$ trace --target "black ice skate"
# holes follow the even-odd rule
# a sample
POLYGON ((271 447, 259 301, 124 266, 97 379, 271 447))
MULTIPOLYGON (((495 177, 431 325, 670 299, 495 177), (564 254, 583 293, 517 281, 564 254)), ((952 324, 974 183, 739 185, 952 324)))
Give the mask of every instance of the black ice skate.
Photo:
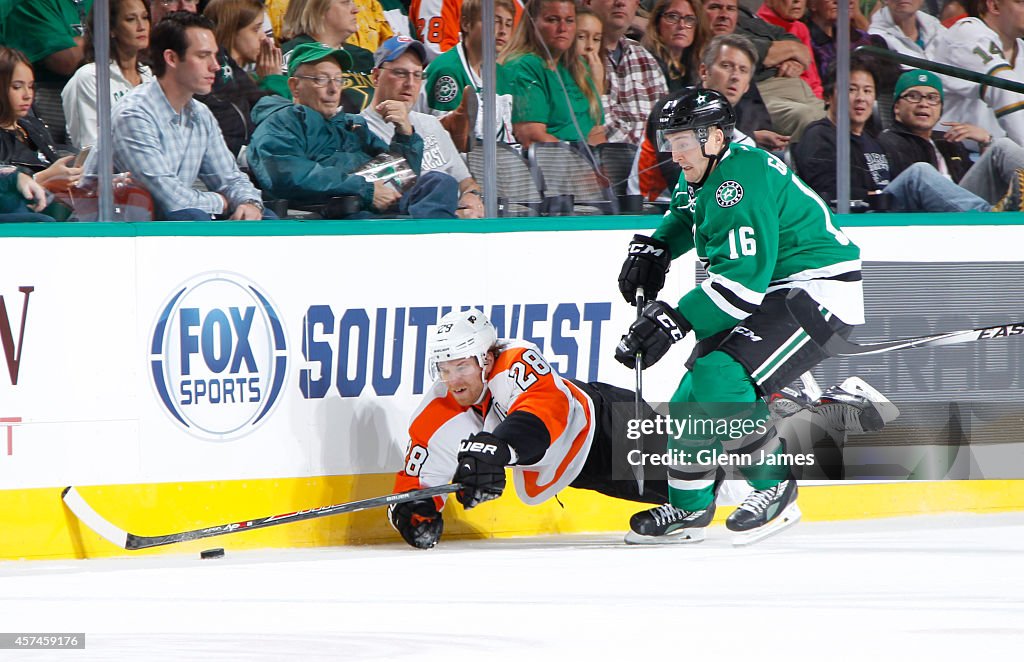
POLYGON ((634 514, 630 521, 630 530, 625 537, 626 544, 661 544, 694 543, 704 541, 706 533, 705 528, 711 523, 715 512, 715 505, 713 501, 707 509, 694 511, 682 510, 668 504, 634 514))
POLYGON ((727 528, 739 534, 733 539, 733 545, 739 546, 751 544, 781 531, 798 522, 802 515, 796 503, 797 493, 797 483, 792 480, 786 480, 769 489, 752 491, 743 502, 726 520, 727 528))

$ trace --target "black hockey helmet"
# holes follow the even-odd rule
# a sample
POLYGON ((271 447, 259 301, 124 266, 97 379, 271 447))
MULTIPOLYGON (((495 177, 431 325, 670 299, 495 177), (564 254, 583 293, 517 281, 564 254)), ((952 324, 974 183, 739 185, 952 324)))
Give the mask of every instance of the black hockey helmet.
POLYGON ((736 122, 736 113, 730 103, 720 92, 711 89, 695 88, 686 91, 676 98, 668 101, 662 109, 657 124, 659 150, 668 152, 672 150, 664 140, 664 136, 693 129, 699 142, 703 145, 707 140, 709 134, 708 129, 717 126, 724 132, 726 142, 730 142, 736 122))

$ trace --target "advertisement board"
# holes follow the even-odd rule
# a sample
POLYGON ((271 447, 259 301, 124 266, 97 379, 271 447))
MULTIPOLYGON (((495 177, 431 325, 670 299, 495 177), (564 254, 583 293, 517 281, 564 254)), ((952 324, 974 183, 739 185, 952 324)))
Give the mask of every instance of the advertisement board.
MULTIPOLYGON (((406 443, 405 426, 428 382, 425 355, 427 333, 452 308, 479 307, 493 319, 500 336, 534 341, 562 375, 632 387, 634 374, 612 360, 614 345, 636 314, 617 292, 616 278, 631 231, 596 230, 571 232, 515 232, 488 234, 5 238, 0 266, 0 343, 5 359, 0 371, 0 485, 3 489, 63 486, 386 473, 399 468, 406 443)), ((936 311, 944 292, 935 291, 899 301, 901 288, 913 286, 914 262, 945 263, 945 283, 957 276, 956 263, 969 264, 957 301, 1001 287, 1008 306, 1020 298, 1016 288, 984 278, 984 263, 1012 262, 1024 227, 929 228, 853 228, 848 231, 871 263, 902 263, 902 271, 872 266, 879 274, 896 274, 884 287, 886 319, 934 311, 950 324, 949 309, 936 311)), ((842 381, 838 370, 857 371, 895 399, 919 386, 873 358, 857 364, 826 363, 821 378, 842 381)), ((688 338, 645 374, 645 398, 654 401, 669 399, 693 342, 688 338)), ((696 271, 692 259, 675 261, 662 298, 679 295, 693 286, 696 271)), ((881 309, 869 297, 869 329, 881 309)), ((887 322, 885 328, 905 336, 911 328, 887 322)), ((969 324, 982 305, 956 318, 969 324)), ((1021 388, 1018 377, 1011 376, 1003 391, 1021 388)), ((962 349, 948 356, 973 361, 962 349)))

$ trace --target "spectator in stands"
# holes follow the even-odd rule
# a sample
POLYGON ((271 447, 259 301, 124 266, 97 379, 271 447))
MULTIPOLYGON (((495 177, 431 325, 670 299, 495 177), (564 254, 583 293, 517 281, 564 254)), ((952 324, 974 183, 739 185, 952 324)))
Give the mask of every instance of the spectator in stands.
POLYGON ((513 125, 516 138, 526 149, 532 142, 585 141, 591 145, 606 142, 601 100, 583 62, 578 56, 575 34, 575 4, 573 0, 538 0, 527 4, 522 17, 513 34, 512 40, 501 57, 514 92, 513 109, 513 125))
POLYGON ((889 49, 910 56, 929 59, 933 56, 938 37, 947 30, 936 17, 921 11, 924 0, 888 0, 885 6, 880 9, 872 16, 869 33, 880 36, 885 40, 889 49))
MULTIPOLYGON (((148 0, 109 0, 110 60, 109 66, 111 107, 138 85, 154 79, 150 69, 139 61, 139 55, 148 48, 150 32, 148 0)), ((79 149, 96 144, 98 124, 97 111, 94 12, 90 12, 84 47, 86 64, 77 70, 63 90, 62 97, 68 135, 73 146, 79 149)))
POLYGON ((427 50, 428 63, 439 55, 451 49, 459 41, 461 20, 460 15, 462 0, 411 0, 408 14, 414 37, 423 43, 427 50))
POLYGON ((35 95, 33 70, 26 56, 17 50, 0 45, 0 89, 7 90, 6 94, 0 96, 0 164, 14 165, 22 171, 32 175, 39 184, 57 190, 64 189, 77 183, 83 169, 71 165, 72 156, 59 156, 57 147, 45 125, 30 112, 35 95))
MULTIPOLYGON (((1020 83, 1024 82, 1024 70, 1016 68, 1022 50, 1020 38, 1024 30, 1020 4, 1012 0, 976 0, 969 9, 970 17, 960 20, 938 38, 934 48, 933 60, 1020 83)), ((1005 135, 1024 146, 1024 95, 949 76, 943 76, 945 96, 943 121, 950 121, 967 118, 997 138, 1005 135)))
POLYGON ((737 4, 738 0, 710 0, 704 5, 714 35, 737 33, 751 40, 758 52, 759 64, 754 76, 758 92, 771 116, 775 131, 796 140, 807 125, 825 115, 824 104, 800 77, 811 64, 811 51, 799 39, 782 28, 765 22, 737 4))
MULTIPOLYGON (((210 92, 219 68, 213 23, 206 17, 186 12, 175 12, 167 15, 153 28, 150 42, 151 64, 156 80, 141 85, 119 103, 112 116, 114 168, 116 172, 130 172, 134 180, 149 191, 155 203, 155 218, 162 220, 208 220, 226 216, 233 220, 256 220, 274 217, 269 211, 264 212, 261 194, 238 168, 222 137, 212 111, 192 97, 210 92), (198 177, 208 190, 200 191, 191 187, 198 177)), ((95 150, 89 156, 85 168, 89 178, 95 177, 98 166, 95 150)))
POLYGON ((385 41, 395 34, 385 16, 380 0, 354 0, 357 11, 357 31, 349 37, 348 43, 355 45, 373 52, 385 41))
POLYGON ((290 95, 287 85, 287 79, 282 73, 282 52, 263 31, 264 8, 260 0, 210 0, 202 14, 215 23, 215 35, 219 49, 217 59, 220 67, 210 94, 197 95, 196 99, 208 106, 216 118, 229 150, 236 156, 249 141, 255 126, 251 117, 251 109, 259 99, 269 94, 290 95), (255 65, 255 75, 250 75, 245 69, 255 65))
POLYGON ((62 88, 82 62, 86 17, 92 6, 94 0, 20 0, 9 15, 5 31, 6 39, 3 43, 24 53, 35 68, 37 77, 35 105, 34 110, 42 121, 46 123, 58 144, 67 144, 65 120, 60 97, 62 88))
POLYGON ((601 18, 586 6, 578 6, 576 18, 576 36, 578 52, 590 70, 591 78, 598 93, 602 95, 605 93, 605 63, 607 59, 607 52, 604 46, 603 37, 603 24, 601 18))
POLYGON ((11 11, 6 29, 7 44, 23 53, 38 70, 40 83, 48 83, 58 90, 71 76, 83 61, 86 17, 92 6, 94 0, 23 0, 11 11))
MULTIPOLYGON (((813 52, 820 76, 823 77, 836 58, 836 37, 835 28, 838 15, 838 0, 809 0, 809 11, 804 20, 809 30, 813 52)), ((887 48, 885 40, 877 35, 872 35, 856 26, 851 19, 850 34, 850 46, 851 50, 863 45, 870 45, 887 48)), ((851 13, 857 6, 854 0, 849 0, 851 13)))
POLYGON ((41 213, 46 206, 47 192, 33 179, 13 166, 0 166, 0 223, 13 222, 39 222, 54 221, 55 219, 41 213))
POLYGON ((384 141, 391 142, 396 130, 395 124, 384 119, 389 108, 404 104, 411 124, 423 141, 422 172, 437 171, 446 173, 458 182, 460 195, 457 215, 462 218, 482 218, 484 211, 480 186, 472 177, 447 131, 433 115, 412 111, 412 107, 420 94, 426 50, 421 43, 408 37, 391 37, 376 51, 373 78, 375 93, 372 102, 361 114, 371 130, 384 141))
MULTIPOLYGON (((472 129, 478 139, 482 139, 482 84, 481 69, 483 54, 482 0, 464 0, 461 13, 461 42, 435 58, 426 69, 425 97, 427 106, 436 114, 443 114, 440 119, 460 151, 466 151, 466 139, 472 129), (476 92, 473 99, 466 97, 463 91, 468 87, 476 92), (474 101, 478 112, 469 117, 474 101)), ((512 89, 504 66, 499 63, 496 67, 497 89, 497 141, 514 143, 512 130, 512 89)), ((498 53, 506 46, 511 36, 515 11, 513 0, 494 0, 495 26, 495 48, 498 53)))
POLYGON ((758 51, 759 61, 758 70, 755 74, 755 81, 777 76, 790 77, 798 77, 810 62, 810 52, 798 39, 781 28, 768 24, 743 7, 739 7, 738 0, 708 0, 704 6, 713 36, 737 32, 750 40, 758 51))
POLYGON ((334 48, 343 49, 348 53, 352 63, 343 73, 346 81, 341 98, 342 109, 347 113, 358 114, 369 102, 374 92, 370 76, 373 66, 373 52, 346 42, 358 30, 358 9, 353 0, 305 0, 301 12, 291 29, 297 34, 282 46, 285 67, 292 50, 302 43, 318 42, 334 48))
POLYGON ((929 163, 960 186, 993 204, 1003 199, 1012 181, 1020 178, 1024 163, 1024 148, 1006 138, 995 140, 982 128, 971 124, 946 122, 948 129, 944 132, 933 131, 942 113, 943 87, 937 74, 922 70, 911 70, 900 76, 895 89, 894 116, 896 121, 892 127, 881 134, 880 140, 890 156, 891 175, 896 176, 915 162, 929 163), (971 154, 963 145, 964 139, 973 140, 985 148, 977 162, 972 161, 971 154))
POLYGON ((639 0, 589 0, 589 6, 602 19, 604 46, 608 56, 605 62, 604 93, 601 98, 605 118, 604 129, 609 142, 624 142, 639 146, 643 136, 644 126, 654 103, 668 92, 667 84, 655 57, 636 41, 626 38, 625 34, 636 15, 639 0))
MULTIPOLYGON (((866 130, 875 100, 876 82, 868 61, 856 57, 851 60, 848 96, 851 151, 850 186, 851 201, 876 201, 871 208, 890 208, 895 211, 941 212, 988 211, 993 208, 983 199, 958 186, 942 175, 929 163, 919 162, 911 165, 896 177, 891 176, 889 155, 882 144, 866 130)), ((836 108, 845 100, 836 88, 834 68, 826 76, 825 86, 830 104, 828 117, 809 126, 794 151, 797 174, 826 201, 835 201, 837 193, 836 166, 836 108)), ((1019 208, 1019 189, 1016 202, 1019 208)))
POLYGON ((365 216, 370 212, 383 213, 396 209, 413 217, 454 218, 459 196, 459 184, 450 176, 438 171, 423 173, 410 190, 402 194, 388 184, 369 180, 353 173, 376 156, 389 152, 405 158, 416 173, 420 173, 424 142, 409 120, 406 105, 389 103, 376 109, 385 120, 396 126, 390 145, 370 131, 364 118, 337 110, 344 78, 342 70, 351 63, 346 51, 314 43, 297 46, 289 62, 290 80, 294 104, 279 97, 267 97, 259 101, 253 111, 257 126, 248 154, 250 166, 261 186, 273 195, 304 203, 322 203, 335 196, 358 196, 365 216))
POLYGON ((806 0, 766 0, 755 15, 768 23, 781 27, 791 34, 798 38, 810 53, 810 63, 801 73, 800 78, 809 86, 816 97, 821 98, 823 93, 821 82, 813 52, 813 48, 808 28, 801 20, 805 14, 806 6, 806 0))
POLYGON ((710 28, 700 0, 658 0, 652 9, 642 44, 656 59, 666 80, 670 92, 694 85, 698 80, 698 70, 703 49, 710 36, 710 28))
POLYGON ((153 0, 151 4, 151 24, 154 26, 168 14, 174 12, 183 11, 193 13, 198 13, 198 0, 153 0))
MULTIPOLYGON (((757 64, 757 53, 752 43, 744 37, 736 34, 727 34, 713 37, 703 52, 703 59, 699 67, 700 87, 720 92, 736 110, 738 120, 731 139, 732 143, 755 146, 753 138, 742 130, 742 110, 749 102, 745 96, 751 85, 753 73, 757 64)), ((629 193, 642 194, 647 200, 667 199, 681 176, 681 167, 671 158, 671 151, 660 151, 657 140, 657 123, 662 110, 667 103, 688 93, 693 88, 684 88, 670 94, 656 104, 646 124, 644 140, 638 153, 630 177, 629 193)))

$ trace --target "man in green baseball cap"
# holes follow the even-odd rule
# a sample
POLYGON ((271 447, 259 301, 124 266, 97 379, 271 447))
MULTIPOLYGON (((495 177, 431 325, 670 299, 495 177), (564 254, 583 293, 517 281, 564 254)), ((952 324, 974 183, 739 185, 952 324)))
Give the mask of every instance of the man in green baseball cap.
POLYGON ((287 68, 289 77, 294 77, 297 69, 303 64, 312 64, 331 57, 336 61, 343 72, 351 70, 352 64, 351 56, 345 50, 332 48, 324 44, 316 42, 310 42, 299 45, 292 50, 287 68))
POLYGON ((904 72, 894 86, 893 105, 894 125, 881 134, 880 139, 890 157, 890 176, 894 178, 917 161, 929 163, 949 179, 995 206, 997 210, 1020 210, 1024 168, 1024 148, 1006 138, 995 140, 986 129, 969 123, 949 121, 942 123, 942 131, 935 130, 943 111, 944 92, 941 80, 934 72, 918 69, 904 72), (982 150, 981 156, 975 163, 969 147, 982 150))

